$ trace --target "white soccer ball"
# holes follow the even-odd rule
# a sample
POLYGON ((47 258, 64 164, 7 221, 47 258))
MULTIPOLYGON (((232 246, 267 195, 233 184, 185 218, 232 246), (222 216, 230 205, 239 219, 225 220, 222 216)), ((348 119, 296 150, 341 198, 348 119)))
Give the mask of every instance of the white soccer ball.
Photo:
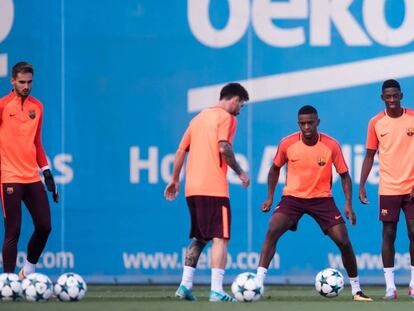
POLYGON ((51 296, 53 292, 53 284, 49 278, 46 275, 38 273, 32 273, 25 278, 22 283, 22 289, 24 298, 29 301, 44 301, 48 300, 51 296))
POLYGON ((262 297, 264 290, 263 285, 259 284, 256 279, 256 274, 249 272, 246 272, 239 274, 233 282, 231 287, 233 295, 238 301, 243 302, 253 302, 258 300, 262 297))
POLYGON ((3 301, 13 301, 21 297, 22 292, 22 288, 21 281, 17 274, 11 273, 2 273, 4 274, 0 274, 0 300, 3 301))
POLYGON ((342 275, 338 270, 332 268, 328 268, 321 271, 316 275, 315 282, 315 288, 322 296, 331 298, 338 296, 344 287, 344 279, 342 275))
POLYGON ((87 286, 85 282, 81 276, 75 273, 63 273, 58 279, 54 287, 54 292, 58 299, 62 301, 78 301, 84 298, 87 290, 87 286))

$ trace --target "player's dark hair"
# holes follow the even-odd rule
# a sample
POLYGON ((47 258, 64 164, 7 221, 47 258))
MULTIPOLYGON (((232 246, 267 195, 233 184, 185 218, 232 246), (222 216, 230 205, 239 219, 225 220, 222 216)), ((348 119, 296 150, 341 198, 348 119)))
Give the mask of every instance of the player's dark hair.
POLYGON ((249 95, 245 88, 240 84, 238 83, 229 83, 222 88, 220 92, 220 100, 225 99, 230 99, 235 96, 239 96, 241 100, 246 101, 250 100, 249 99, 249 95))
POLYGON ((298 115, 311 114, 316 114, 316 115, 318 114, 316 109, 312 106, 308 105, 304 105, 306 106, 301 107, 298 112, 298 115))
POLYGON ((401 90, 399 82, 393 79, 389 79, 385 81, 384 81, 382 85, 382 91, 387 88, 396 88, 401 91, 401 90))
POLYGON ((16 78, 18 73, 32 73, 30 74, 34 75, 34 70, 32 64, 31 64, 27 62, 19 62, 15 64, 12 69, 12 76, 14 79, 16 78))

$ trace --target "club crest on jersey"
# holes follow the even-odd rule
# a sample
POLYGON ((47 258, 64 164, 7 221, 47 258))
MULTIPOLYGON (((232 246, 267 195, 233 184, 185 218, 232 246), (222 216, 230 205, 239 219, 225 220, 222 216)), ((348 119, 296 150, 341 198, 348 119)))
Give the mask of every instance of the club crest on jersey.
POLYGON ((14 192, 14 188, 12 187, 7 187, 6 189, 6 193, 9 195, 13 194, 14 192))
POLYGON ((386 209, 381 209, 381 214, 382 216, 386 216, 388 214, 388 210, 386 209))
POLYGON ((414 136, 414 127, 410 127, 412 128, 407 128, 406 130, 406 134, 409 136, 414 136))
POLYGON ((320 166, 324 166, 326 163, 326 159, 322 157, 318 159, 318 165, 320 166))
POLYGON ((28 115, 31 119, 35 119, 36 117, 36 111, 34 110, 29 110, 28 115))

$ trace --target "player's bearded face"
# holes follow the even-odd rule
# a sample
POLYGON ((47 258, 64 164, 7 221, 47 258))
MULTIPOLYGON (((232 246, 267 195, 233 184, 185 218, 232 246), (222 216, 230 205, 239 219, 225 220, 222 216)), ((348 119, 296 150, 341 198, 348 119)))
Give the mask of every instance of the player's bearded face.
POLYGON ((240 114, 240 111, 243 106, 244 106, 244 101, 238 96, 236 96, 231 99, 233 108, 232 114, 236 116, 240 114))
POLYGON ((312 139, 316 137, 317 135, 317 128, 320 122, 317 115, 315 114, 303 114, 298 116, 298 124, 301 130, 302 134, 305 139, 312 139))
POLYGON ((13 77, 11 81, 11 82, 13 86, 15 94, 21 97, 25 97, 29 96, 30 92, 31 92, 32 86, 33 75, 30 73, 18 73, 15 79, 13 77))

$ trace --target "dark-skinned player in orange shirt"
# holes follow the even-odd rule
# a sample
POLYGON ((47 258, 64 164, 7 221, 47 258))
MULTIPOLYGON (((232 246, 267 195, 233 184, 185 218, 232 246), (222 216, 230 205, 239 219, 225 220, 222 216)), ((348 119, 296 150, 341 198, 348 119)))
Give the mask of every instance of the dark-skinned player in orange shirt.
POLYGON ((408 235, 410 241, 409 245, 411 278, 408 290, 408 297, 414 300, 414 155, 414 110, 400 106, 403 96, 399 82, 392 79, 383 81, 381 98, 385 104, 385 109, 369 120, 366 143, 366 154, 361 171, 359 198, 363 204, 368 204, 367 196, 365 185, 374 162, 374 157, 378 150, 379 170, 379 218, 382 223, 382 258, 384 269, 384 275, 386 283, 386 292, 383 299, 388 300, 397 300, 397 291, 394 279, 395 242, 400 212, 403 211, 405 215, 408 235))
POLYGON ((257 279, 259 283, 263 284, 270 263, 275 253, 278 240, 287 230, 295 231, 300 218, 306 213, 316 220, 323 232, 333 240, 341 252, 343 264, 348 274, 352 289, 353 301, 373 301, 361 291, 357 269, 356 259, 343 218, 333 199, 331 191, 332 183, 332 164, 340 176, 346 201, 344 211, 346 218, 354 225, 356 221, 356 216, 352 207, 352 184, 347 165, 344 159, 340 146, 337 141, 325 134, 319 133, 317 129, 320 123, 316 109, 311 106, 303 106, 298 113, 298 124, 301 131, 290 135, 281 140, 268 175, 268 197, 262 205, 262 212, 269 212, 273 203, 275 188, 279 179, 280 169, 287 163, 287 176, 282 198, 271 217, 268 229, 262 249, 257 274, 257 279))

